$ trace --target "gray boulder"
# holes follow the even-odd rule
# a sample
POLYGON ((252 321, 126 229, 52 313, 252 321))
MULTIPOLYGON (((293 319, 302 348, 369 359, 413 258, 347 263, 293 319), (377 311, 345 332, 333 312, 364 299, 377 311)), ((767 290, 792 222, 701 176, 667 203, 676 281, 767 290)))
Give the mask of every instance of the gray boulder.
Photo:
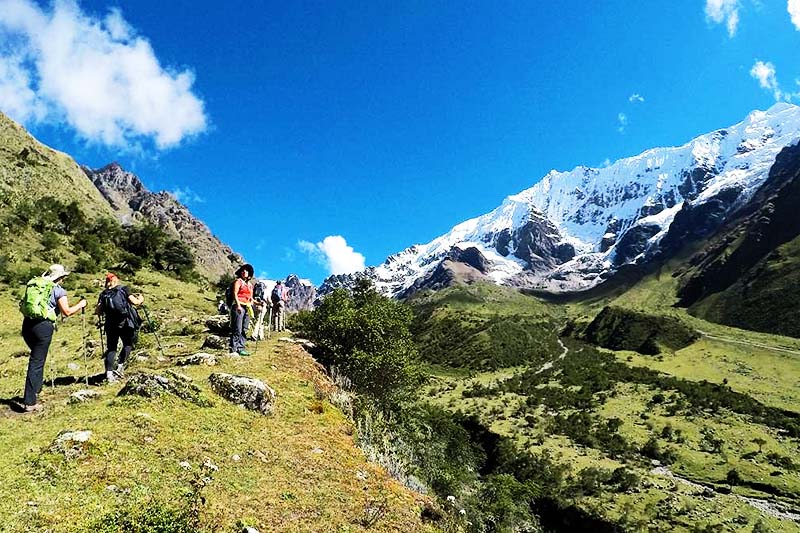
POLYGON ((194 365, 202 365, 213 366, 217 364, 217 359, 214 355, 202 352, 181 358, 176 361, 177 365, 181 366, 194 365))
POLYGON ((213 334, 226 337, 230 334, 230 318, 226 315, 213 315, 215 316, 210 316, 206 319, 205 324, 208 330, 213 334))
POLYGON ((265 415, 273 414, 274 410, 276 392, 262 381, 252 378, 222 373, 214 373, 208 378, 213 390, 222 397, 245 408, 260 412, 265 415))
POLYGON ((117 395, 122 396, 135 395, 149 398, 156 398, 167 394, 171 394, 202 407, 209 407, 213 404, 189 378, 175 372, 171 372, 169 377, 153 374, 135 374, 131 376, 117 395))
POLYGON ((227 345, 227 340, 224 338, 213 334, 207 336, 201 348, 218 349, 225 349, 227 345))
POLYGON ((75 459, 83 455, 88 447, 88 443, 93 433, 88 430, 77 431, 69 430, 64 430, 59 433, 49 448, 49 452, 62 455, 67 459, 75 459))
POLYGON ((68 399, 68 404, 73 404, 84 403, 101 396, 100 392, 93 390, 86 389, 82 389, 71 394, 68 399))

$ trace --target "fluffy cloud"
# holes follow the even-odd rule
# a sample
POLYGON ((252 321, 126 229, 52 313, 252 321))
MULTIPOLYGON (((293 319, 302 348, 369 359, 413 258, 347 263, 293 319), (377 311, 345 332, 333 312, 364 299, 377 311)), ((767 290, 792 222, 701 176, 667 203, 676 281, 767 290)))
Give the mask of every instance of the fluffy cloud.
POLYGON ((776 71, 774 66, 771 62, 756 61, 750 72, 751 76, 759 81, 760 87, 772 91, 776 101, 781 100, 783 95, 776 78, 776 71))
POLYGON ((800 30, 800 0, 788 0, 788 4, 787 9, 790 15, 792 22, 799 32, 800 30))
POLYGON ((736 32, 739 20, 739 9, 740 7, 739 0, 706 0, 705 11, 707 18, 717 24, 725 23, 730 37, 734 36, 736 32))
POLYGON ((341 236, 327 236, 321 242, 313 243, 306 241, 299 241, 298 246, 300 249, 325 266, 331 275, 342 274, 347 274, 363 270, 365 267, 365 257, 348 245, 345 239, 341 236))
POLYGON ((635 93, 628 97, 629 102, 634 103, 642 103, 645 101, 644 97, 637 93, 635 93))
POLYGON ((192 91, 194 77, 191 71, 166 69, 161 66, 149 42, 135 33, 118 9, 112 9, 103 20, 88 17, 73 0, 56 0, 51 7, 43 8, 31 0, 0 0, 0 109, 22 122, 51 120, 65 122, 88 140, 121 147, 149 139, 160 149, 177 145, 187 137, 203 132, 208 125, 203 103, 192 91))
MULTIPOLYGON (((800 97, 800 91, 796 92, 791 92, 791 90, 783 90, 778 82, 774 65, 770 62, 756 61, 751 70, 749 75, 758 80, 760 87, 771 91, 776 101, 790 101, 800 97)), ((800 80, 796 80, 796 84, 800 85, 800 80)))

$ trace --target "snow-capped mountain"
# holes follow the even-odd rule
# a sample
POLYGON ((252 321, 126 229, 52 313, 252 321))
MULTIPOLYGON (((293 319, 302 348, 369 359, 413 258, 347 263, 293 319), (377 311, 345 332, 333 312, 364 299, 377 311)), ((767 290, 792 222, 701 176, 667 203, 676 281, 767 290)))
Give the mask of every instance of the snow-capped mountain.
POLYGON ((554 291, 585 290, 602 282, 624 264, 644 262, 668 250, 674 251, 688 239, 705 236, 718 228, 735 209, 748 201, 763 182, 781 149, 800 141, 800 107, 780 102, 766 111, 754 111, 738 124, 697 137, 683 146, 653 149, 602 168, 580 166, 569 172, 552 171, 530 188, 508 197, 493 211, 455 226, 451 231, 427 244, 415 245, 389 257, 383 264, 355 274, 328 278, 320 290, 321 294, 363 276, 373 279, 379 291, 398 296, 427 276, 459 250, 475 248, 486 262, 485 277, 498 283, 554 291))

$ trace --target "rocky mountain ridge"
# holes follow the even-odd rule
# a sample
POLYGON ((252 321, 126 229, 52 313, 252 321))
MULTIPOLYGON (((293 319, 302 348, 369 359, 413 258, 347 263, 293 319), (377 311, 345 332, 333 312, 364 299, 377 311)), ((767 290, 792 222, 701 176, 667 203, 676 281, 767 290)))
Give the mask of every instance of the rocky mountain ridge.
POLYGON ((160 227, 172 236, 181 240, 188 245, 194 254, 198 272, 213 280, 230 273, 243 261, 242 257, 217 238, 204 223, 191 214, 190 210, 168 192, 153 193, 147 189, 136 175, 123 169, 118 163, 114 162, 99 169, 93 170, 82 166, 83 171, 108 202, 122 223, 131 223, 137 221, 147 221, 160 227))
POLYGON ((318 291, 323 295, 337 286, 348 286, 361 277, 369 277, 384 294, 401 296, 432 272, 456 250, 477 249, 487 262, 485 277, 499 284, 556 292, 581 291, 599 285, 624 265, 641 264, 672 254, 688 240, 706 237, 721 227, 737 209, 748 202, 766 179, 779 151, 800 141, 800 107, 780 102, 766 111, 753 111, 739 124, 700 136, 679 147, 654 148, 639 155, 619 160, 604 168, 578 167, 570 172, 551 171, 532 187, 507 198, 494 211, 455 226, 451 231, 427 244, 415 245, 389 257, 384 263, 350 275, 331 276, 318 291))

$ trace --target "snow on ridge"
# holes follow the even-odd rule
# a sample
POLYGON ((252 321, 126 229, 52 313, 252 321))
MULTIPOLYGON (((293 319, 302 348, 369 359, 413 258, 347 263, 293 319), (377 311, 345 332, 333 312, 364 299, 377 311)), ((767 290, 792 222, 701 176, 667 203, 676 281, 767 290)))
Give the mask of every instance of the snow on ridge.
POLYGON ((562 241, 573 245, 579 255, 555 269, 567 278, 587 264, 609 266, 614 247, 597 257, 598 247, 604 236, 609 236, 609 223, 615 219, 620 223, 617 238, 635 224, 657 224, 662 230, 649 241, 655 244, 665 235, 674 217, 684 202, 702 203, 727 188, 736 187, 741 190, 740 202, 746 201, 763 182, 779 151, 784 147, 800 141, 800 107, 786 103, 778 103, 765 111, 753 111, 742 121, 732 126, 699 136, 681 146, 649 149, 635 156, 621 159, 604 168, 579 167, 567 172, 552 170, 533 186, 508 197, 494 210, 456 225, 450 231, 426 244, 415 245, 389 257, 384 264, 370 269, 378 287, 387 292, 396 294, 433 269, 452 248, 477 247, 492 263, 491 278, 500 283, 523 270, 525 263, 512 255, 503 258, 494 248, 493 238, 501 232, 521 228, 537 211, 557 227, 562 241), (687 175, 697 167, 712 175, 703 185, 704 189, 692 192, 693 198, 685 198, 687 175), (662 206, 658 214, 646 216, 641 208, 662 206))

